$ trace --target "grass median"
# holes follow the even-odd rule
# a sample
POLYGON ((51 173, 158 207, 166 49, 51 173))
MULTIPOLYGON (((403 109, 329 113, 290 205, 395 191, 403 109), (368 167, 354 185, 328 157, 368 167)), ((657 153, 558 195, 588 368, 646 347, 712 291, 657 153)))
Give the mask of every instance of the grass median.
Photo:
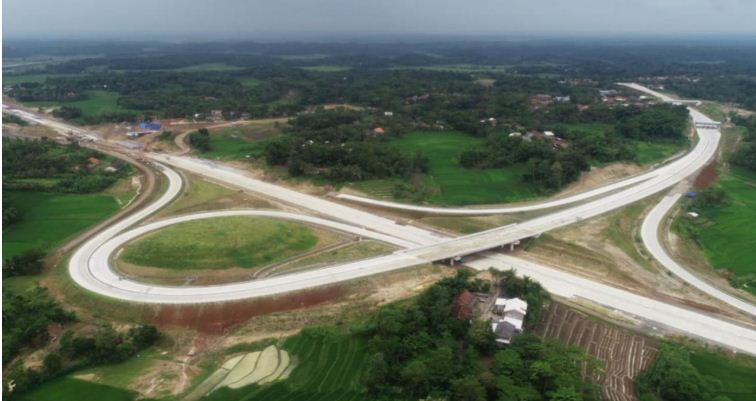
POLYGON ((224 269, 234 267, 250 269, 277 262, 312 249, 319 243, 318 236, 308 226, 274 219, 241 217, 225 217, 187 222, 178 224, 147 235, 126 246, 120 257, 124 262, 136 265, 178 270, 207 269, 224 269))

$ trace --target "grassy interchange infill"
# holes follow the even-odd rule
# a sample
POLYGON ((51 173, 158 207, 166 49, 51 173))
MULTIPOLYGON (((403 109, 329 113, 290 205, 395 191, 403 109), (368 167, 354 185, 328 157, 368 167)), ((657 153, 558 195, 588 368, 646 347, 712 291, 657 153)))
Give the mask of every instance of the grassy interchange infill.
POLYGON ((313 248, 322 242, 312 229, 304 225, 269 218, 223 217, 182 223, 148 234, 126 246, 120 256, 123 261, 136 265, 178 270, 207 269, 223 269, 233 267, 249 269, 280 261, 313 248))

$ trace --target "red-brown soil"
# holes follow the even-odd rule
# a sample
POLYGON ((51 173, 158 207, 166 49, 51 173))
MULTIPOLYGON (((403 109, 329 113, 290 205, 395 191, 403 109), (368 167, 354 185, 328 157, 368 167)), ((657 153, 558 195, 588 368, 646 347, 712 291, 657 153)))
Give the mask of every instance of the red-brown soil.
POLYGON ((697 176, 694 182, 695 188, 700 189, 704 189, 711 185, 718 178, 717 165, 717 161, 712 161, 703 168, 697 176))
POLYGON ((198 305, 167 305, 155 307, 152 316, 148 318, 151 323, 161 328, 173 328, 178 327, 194 329, 202 333, 211 334, 225 334, 231 328, 248 320, 252 317, 276 312, 307 308, 333 300, 343 295, 345 291, 339 286, 287 294, 276 297, 269 297, 244 301, 227 302, 198 305))

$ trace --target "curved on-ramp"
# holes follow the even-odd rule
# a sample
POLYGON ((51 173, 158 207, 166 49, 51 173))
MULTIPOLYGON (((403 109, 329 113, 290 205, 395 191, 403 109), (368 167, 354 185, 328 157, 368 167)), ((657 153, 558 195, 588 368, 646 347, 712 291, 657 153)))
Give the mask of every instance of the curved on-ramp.
MULTIPOLYGON (((75 252, 70 261, 69 269, 74 280, 84 288, 109 297, 144 303, 197 303, 227 301, 279 294, 343 281, 412 266, 470 251, 488 249, 501 241, 521 238, 568 224, 615 209, 671 187, 703 166, 715 153, 719 139, 719 132, 714 130, 698 130, 700 140, 694 149, 683 157, 657 170, 656 176, 634 187, 625 189, 600 199, 530 221, 451 240, 418 227, 403 225, 379 216, 251 178, 242 172, 207 161, 190 158, 151 154, 147 156, 203 176, 302 207, 347 225, 395 238, 409 244, 405 249, 386 256, 288 275, 232 284, 184 287, 154 286, 123 279, 110 270, 108 258, 119 245, 110 240, 167 204, 181 189, 181 179, 172 169, 163 169, 169 179, 169 189, 158 201, 97 235, 75 252)), ((492 253, 485 253, 481 259, 467 263, 478 269, 496 268, 501 269, 515 268, 541 282, 549 292, 570 298, 584 298, 608 307, 623 311, 681 332, 756 355, 756 331, 719 319, 556 270, 550 267, 492 253)), ((123 232, 118 238, 123 239, 132 232, 123 232)), ((691 111, 695 119, 701 117, 691 111)))
POLYGON ((756 306, 717 288, 706 281, 698 277, 690 271, 678 263, 665 251, 664 247, 659 239, 660 232, 660 228, 665 217, 680 198, 681 194, 677 193, 664 197, 651 211, 643 221, 641 229, 641 235, 644 246, 657 261, 668 270, 692 286, 709 295, 717 299, 756 317, 756 306))

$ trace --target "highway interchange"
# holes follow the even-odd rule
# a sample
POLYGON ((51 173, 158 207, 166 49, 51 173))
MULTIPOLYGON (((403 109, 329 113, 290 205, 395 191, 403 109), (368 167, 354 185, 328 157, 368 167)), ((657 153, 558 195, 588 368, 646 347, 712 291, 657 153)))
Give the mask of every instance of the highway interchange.
MULTIPOLYGON (((134 302, 179 304, 228 301, 279 294, 336 283, 425 263, 476 254, 466 265, 479 270, 513 269, 538 281, 552 294, 572 300, 583 299, 650 323, 657 329, 696 337, 734 349, 756 355, 756 330, 697 311, 635 294, 628 291, 561 271, 554 267, 534 263, 491 251, 495 248, 608 212, 673 187, 700 169, 715 155, 721 134, 714 129, 698 129, 698 143, 685 155, 652 171, 567 198, 525 206, 484 209, 449 209, 438 214, 490 214, 563 207, 535 219, 453 239, 444 234, 405 224, 355 208, 252 178, 242 171, 209 161, 186 156, 145 153, 168 178, 168 189, 158 200, 93 236, 75 251, 69 262, 69 271, 74 281, 88 290, 106 296, 134 302), (121 277, 110 268, 110 261, 113 254, 130 240, 151 231, 184 221, 231 215, 265 216, 300 221, 391 243, 403 249, 389 255, 276 277, 222 285, 175 287, 150 285, 121 277), (177 168, 307 210, 316 216, 288 212, 244 210, 199 213, 162 220, 141 226, 136 225, 173 200, 182 190, 181 176, 172 169, 177 168)), ((644 243, 655 258, 666 267, 690 283, 697 278, 678 265, 681 270, 677 272, 658 241, 659 223, 678 197, 665 198, 644 223, 642 231, 644 243)), ((755 316, 754 306, 702 282, 695 287, 718 299, 755 316)), ((52 127, 60 132, 72 130, 64 124, 24 112, 33 116, 20 116, 52 127)), ((695 109, 690 109, 694 121, 712 121, 695 109)), ((642 87, 628 84, 632 88, 663 97, 642 87)), ((74 133, 87 135, 79 129, 74 133)))

